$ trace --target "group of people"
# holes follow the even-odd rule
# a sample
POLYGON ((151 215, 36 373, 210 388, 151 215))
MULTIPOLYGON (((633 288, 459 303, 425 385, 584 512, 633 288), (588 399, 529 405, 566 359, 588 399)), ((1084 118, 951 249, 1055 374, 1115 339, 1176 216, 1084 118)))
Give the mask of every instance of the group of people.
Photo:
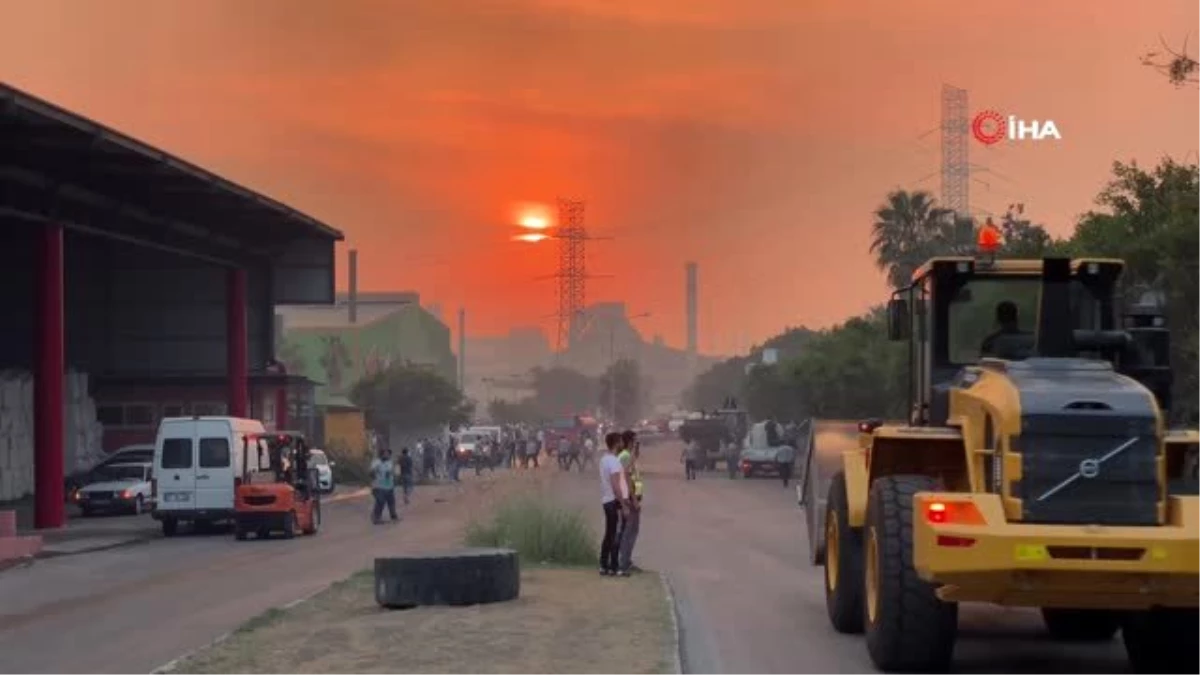
POLYGON ((385 506, 392 521, 398 521, 395 493, 397 478, 399 478, 404 504, 408 505, 415 485, 413 459, 407 446, 401 450, 399 461, 394 461, 391 450, 385 446, 380 448, 377 456, 372 462, 369 469, 372 480, 372 490, 374 501, 372 512, 372 523, 379 524, 383 522, 382 517, 385 506))
POLYGON ((600 575, 626 577, 639 569, 632 563, 632 554, 639 534, 644 492, 644 482, 638 465, 640 446, 635 432, 628 430, 622 432, 609 432, 605 437, 605 452, 598 462, 605 524, 604 533, 600 549, 600 575))

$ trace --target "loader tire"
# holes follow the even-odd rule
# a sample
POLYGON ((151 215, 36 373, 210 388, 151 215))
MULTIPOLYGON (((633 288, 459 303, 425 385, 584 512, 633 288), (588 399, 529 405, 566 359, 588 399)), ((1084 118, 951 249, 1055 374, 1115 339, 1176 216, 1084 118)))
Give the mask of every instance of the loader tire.
POLYGON ((844 473, 840 472, 833 477, 826 506, 824 571, 826 608, 831 623, 838 632, 846 634, 860 634, 864 631, 863 590, 863 568, 862 531, 852 529, 848 520, 848 498, 844 473))
POLYGON ((936 586, 921 579, 913 567, 913 543, 914 495, 919 492, 936 491, 939 486, 933 478, 917 475, 898 475, 879 478, 872 484, 869 495, 866 527, 864 533, 864 599, 865 629, 868 652, 875 666, 885 672, 944 672, 950 668, 957 634, 957 603, 945 603, 936 597, 936 586))
POLYGON ((1051 637, 1056 640, 1076 642, 1102 642, 1111 640, 1120 627, 1120 617, 1116 612, 1105 610, 1072 609, 1064 608, 1043 608, 1041 611, 1045 625, 1051 637))
POLYGON ((1196 647, 1196 639, 1200 629, 1200 610, 1193 608, 1156 608, 1151 610, 1127 613, 1122 622, 1122 637, 1133 673, 1200 673, 1200 654, 1196 647))
POLYGON ((520 575, 518 556, 514 550, 482 548, 402 557, 376 558, 374 568, 376 601, 380 606, 391 609, 405 609, 419 606, 442 605, 460 606, 492 603, 511 600, 519 597, 520 575))

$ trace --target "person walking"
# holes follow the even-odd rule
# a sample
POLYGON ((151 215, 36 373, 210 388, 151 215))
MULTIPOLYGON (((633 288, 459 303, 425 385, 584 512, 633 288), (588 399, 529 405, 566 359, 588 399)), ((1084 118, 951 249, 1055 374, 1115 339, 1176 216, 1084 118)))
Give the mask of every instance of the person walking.
POLYGON ((605 438, 606 451, 598 463, 601 488, 601 497, 605 521, 604 532, 600 548, 600 575, 605 576, 616 576, 619 571, 619 550, 618 525, 622 512, 629 510, 627 486, 623 479, 623 472, 617 453, 620 449, 621 435, 612 431, 605 438))
POLYGON ((395 466, 391 458, 390 450, 385 447, 380 447, 377 459, 373 460, 369 470, 372 476, 372 490, 374 498, 374 505, 372 513, 372 522, 379 525, 382 521, 382 514, 385 506, 387 507, 391 520, 396 522, 399 518, 396 510, 395 497, 395 466))
POLYGON ((689 439, 685 444, 681 456, 681 460, 684 464, 685 468, 685 480, 695 480, 697 475, 696 469, 699 458, 699 446, 695 439, 689 439))
POLYGON ((414 464, 408 448, 406 447, 402 449, 399 464, 400 478, 404 505, 410 505, 410 497, 414 488, 414 464))
POLYGON ((640 453, 640 444, 634 431, 628 430, 621 436, 624 449, 618 458, 622 465, 625 479, 631 490, 630 506, 621 521, 619 548, 619 575, 627 576, 634 571, 641 571, 632 563, 632 552, 639 535, 644 485, 638 464, 640 453))
POLYGON ((795 441, 787 441, 785 440, 777 450, 776 460, 778 463, 779 472, 783 482, 784 488, 788 487, 792 476, 796 459, 796 454, 795 441))
POLYGON ((459 463, 456 451, 456 444, 453 439, 448 444, 446 450, 446 461, 447 471, 452 482, 460 482, 459 475, 459 463))

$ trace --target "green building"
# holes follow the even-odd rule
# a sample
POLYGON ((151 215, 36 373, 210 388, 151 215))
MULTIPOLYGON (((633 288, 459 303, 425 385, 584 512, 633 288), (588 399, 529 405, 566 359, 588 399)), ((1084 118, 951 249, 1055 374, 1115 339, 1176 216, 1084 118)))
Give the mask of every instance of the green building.
POLYGON ((318 383, 315 393, 315 405, 322 407, 345 400, 346 395, 356 382, 364 376, 398 362, 427 366, 455 383, 457 375, 457 359, 452 350, 450 330, 433 312, 421 306, 417 293, 359 293, 354 301, 340 293, 334 306, 279 306, 276 313, 277 359, 284 364, 290 374, 304 375, 318 383))

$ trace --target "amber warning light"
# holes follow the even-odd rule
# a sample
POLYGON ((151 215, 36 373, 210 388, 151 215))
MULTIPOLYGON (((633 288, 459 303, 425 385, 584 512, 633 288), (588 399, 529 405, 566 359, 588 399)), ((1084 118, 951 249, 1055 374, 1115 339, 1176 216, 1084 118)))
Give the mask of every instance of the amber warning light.
POLYGON ((990 218, 979 230, 977 240, 978 247, 982 252, 989 253, 993 253, 1000 247, 1001 241, 1001 233, 998 227, 994 225, 990 218))

